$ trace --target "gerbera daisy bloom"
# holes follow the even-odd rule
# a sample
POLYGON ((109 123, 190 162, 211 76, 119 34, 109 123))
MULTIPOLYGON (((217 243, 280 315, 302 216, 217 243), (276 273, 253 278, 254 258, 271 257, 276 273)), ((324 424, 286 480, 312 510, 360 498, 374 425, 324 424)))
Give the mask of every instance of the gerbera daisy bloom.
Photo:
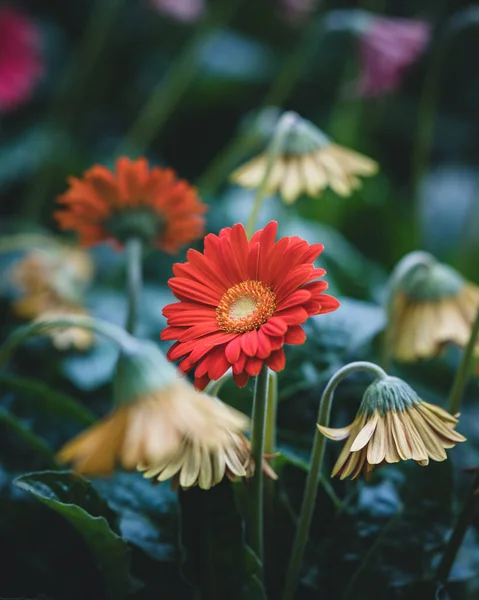
POLYGON ((442 461, 447 458, 445 449, 454 447, 456 443, 466 441, 464 437, 454 430, 459 420, 439 407, 422 401, 411 387, 399 378, 389 376, 382 379, 378 379, 369 386, 365 393, 355 420, 348 426, 336 429, 318 425, 319 431, 331 440, 347 440, 332 472, 332 477, 338 475, 342 479, 349 477, 354 479, 363 471, 369 472, 379 465, 412 459, 422 466, 429 465, 429 460, 442 461))
POLYGON ((310 245, 299 237, 285 237, 275 242, 277 223, 272 221, 261 231, 257 231, 249 242, 242 224, 223 229, 218 236, 213 234, 206 235, 204 254, 192 249, 187 252, 187 263, 173 265, 174 276, 168 283, 179 302, 166 306, 163 311, 168 320, 168 325, 161 335, 162 340, 176 340, 167 355, 171 361, 182 360, 179 366, 184 373, 195 370, 195 387, 203 390, 210 380, 218 380, 231 366, 235 382, 243 387, 251 376, 258 375, 264 363, 274 371, 281 371, 285 365, 284 344, 302 344, 306 338, 301 325, 310 316, 335 310, 340 305, 336 299, 324 293, 328 283, 317 280, 325 274, 325 270, 314 267, 313 262, 323 250, 322 244, 310 245))
POLYGON ((455 270, 436 261, 433 256, 423 252, 409 254, 400 261, 391 277, 389 308, 389 322, 386 343, 390 353, 398 360, 408 362, 430 358, 438 355, 447 343, 453 343, 464 348, 469 340, 473 323, 479 308, 479 287, 467 281, 455 270))
MULTIPOLYGON (((33 249, 13 265, 10 275, 13 282, 21 290, 21 295, 13 304, 13 310, 20 318, 41 320, 70 315, 86 316, 87 312, 82 304, 84 293, 93 276, 93 265, 91 259, 85 251, 63 244, 50 243, 48 247, 33 249)), ((72 347, 83 351, 91 347, 94 338, 91 331, 73 327, 52 330, 49 334, 54 346, 62 351, 72 347)))
MULTIPOLYGON (((335 143, 310 122, 303 119, 295 113, 286 113, 279 119, 277 127, 281 127, 281 120, 288 119, 289 123, 279 155, 274 163, 266 183, 266 194, 279 193, 286 203, 292 203, 303 193, 313 197, 320 196, 328 186, 340 196, 349 196, 355 190, 361 187, 361 182, 358 176, 369 176, 377 173, 378 167, 376 162, 356 152, 335 143)), ((254 158, 233 172, 230 177, 232 181, 246 188, 259 188, 263 181, 268 163, 268 151, 254 158)))
POLYGON ((360 39, 360 53, 361 71, 359 80, 357 84, 357 90, 360 95, 368 97, 378 96, 386 92, 394 91, 400 84, 406 70, 419 56, 424 50, 430 38, 430 27, 428 23, 421 20, 369 16, 365 20, 360 39))
POLYGON ((13 109, 28 100, 37 82, 44 70, 42 53, 40 47, 40 38, 39 31, 32 21, 14 8, 0 7, 0 110, 5 112, 13 109))
POLYGON ((55 217, 61 229, 76 230, 83 246, 109 240, 123 245, 129 238, 140 238, 144 243, 153 245, 169 253, 176 253, 181 246, 203 236, 205 205, 199 200, 195 189, 185 181, 177 179, 173 170, 160 167, 149 168, 147 160, 142 158, 133 161, 123 157, 116 161, 116 173, 103 166, 96 165, 86 171, 81 179, 72 177, 68 180, 70 187, 58 200, 65 208, 56 212, 55 217))
POLYGON ((147 476, 153 476, 153 472, 162 480, 171 478, 185 488, 197 485, 206 489, 216 484, 226 475, 232 478, 248 476, 242 432, 250 426, 248 417, 218 400, 203 393, 196 392, 191 384, 184 378, 179 379, 175 370, 167 361, 155 345, 148 342, 141 342, 138 347, 138 352, 123 356, 116 383, 116 407, 112 413, 68 443, 59 453, 60 462, 72 462, 76 472, 86 475, 103 475, 111 473, 118 464, 129 470, 137 468, 147 471, 147 476))

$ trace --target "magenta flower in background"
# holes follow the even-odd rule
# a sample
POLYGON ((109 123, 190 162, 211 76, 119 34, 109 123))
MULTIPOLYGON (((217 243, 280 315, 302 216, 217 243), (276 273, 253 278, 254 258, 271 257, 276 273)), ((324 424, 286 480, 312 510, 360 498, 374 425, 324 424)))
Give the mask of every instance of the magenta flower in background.
POLYGON ((44 66, 40 43, 40 37, 39 30, 29 18, 15 9, 7 7, 0 7, 0 112, 6 112, 12 110, 28 100, 32 93, 35 85, 43 72, 44 66))
POLYGON ((180 21, 187 22, 192 22, 199 19, 203 13, 205 8, 205 0, 150 0, 151 5, 159 12, 163 13, 180 21))
POLYGON ((362 96, 373 97, 396 89, 400 84, 405 71, 418 57, 424 50, 429 40, 430 34, 430 27, 427 21, 397 18, 373 17, 361 33, 360 48, 361 73, 357 85, 357 93, 362 96))

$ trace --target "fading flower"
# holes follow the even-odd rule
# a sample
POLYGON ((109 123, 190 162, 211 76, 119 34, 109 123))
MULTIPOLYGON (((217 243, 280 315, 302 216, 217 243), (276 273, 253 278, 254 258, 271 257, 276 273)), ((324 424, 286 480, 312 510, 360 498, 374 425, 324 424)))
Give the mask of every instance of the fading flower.
POLYGON ((116 173, 98 164, 85 172, 82 179, 69 178, 69 189, 57 199, 65 208, 55 213, 55 217, 61 229, 71 229, 77 232, 83 245, 90 245, 109 240, 121 245, 133 237, 140 238, 144 243, 153 245, 169 253, 175 253, 184 245, 203 236, 205 205, 199 200, 195 189, 185 181, 177 179, 173 170, 160 167, 149 168, 147 160, 143 158, 133 161, 127 158, 119 158, 116 163, 116 173))
POLYGON ((456 443, 466 441, 464 437, 454 430, 459 420, 439 407, 422 401, 410 386, 398 378, 389 376, 382 379, 378 379, 369 386, 365 393, 355 420, 348 426, 336 429, 318 425, 319 431, 331 440, 347 440, 330 476, 339 475, 340 479, 355 478, 363 471, 368 472, 383 464, 412 459, 422 466, 429 465, 429 460, 442 461, 447 458, 445 450, 454 447, 456 443))
POLYGON ((430 358, 438 355, 447 343, 452 343, 465 348, 470 337, 473 323, 479 307, 479 287, 463 278, 458 272, 444 264, 437 262, 434 257, 426 253, 411 253, 400 261, 391 276, 389 310, 389 322, 386 344, 391 353, 397 360, 409 362, 430 358))
MULTIPOLYGON (((378 166, 376 162, 356 152, 335 143, 310 122, 293 113, 285 113, 278 123, 279 128, 281 119, 289 118, 290 125, 286 133, 278 157, 274 162, 268 177, 265 190, 267 194, 280 194, 286 204, 293 203, 303 193, 313 197, 320 196, 327 187, 331 187, 334 192, 343 197, 348 196, 355 190, 361 187, 359 176, 371 176, 377 172, 378 166)), ((268 152, 265 152, 240 167, 230 175, 230 180, 246 188, 259 188, 262 184, 268 165, 268 152)))
POLYGON ((172 361, 182 359, 179 367, 185 373, 195 370, 195 387, 203 390, 210 380, 218 380, 231 366, 235 382, 240 386, 246 385, 249 377, 257 375, 265 363, 273 371, 281 371, 285 365, 284 344, 302 344, 305 340, 305 333, 301 326, 310 316, 336 310, 340 303, 331 296, 324 294, 328 283, 317 280, 325 274, 325 270, 314 267, 313 262, 323 250, 322 244, 310 245, 299 237, 285 237, 275 242, 277 222, 270 222, 264 229, 256 232, 249 242, 241 223, 222 230, 219 235, 209 234, 205 239, 204 254, 194 250, 188 250, 186 263, 173 265, 174 277, 169 280, 169 286, 179 302, 166 306, 163 311, 168 320, 168 325, 161 335, 162 340, 176 340, 166 356, 172 361))
POLYGON ((141 342, 135 352, 122 357, 115 382, 116 406, 112 413, 68 443, 59 453, 60 462, 72 462, 76 472, 86 475, 109 475, 118 464, 129 470, 137 468, 146 471, 145 477, 155 477, 161 481, 172 478, 174 483, 186 488, 198 485, 205 490, 220 482, 225 474, 231 478, 246 477, 249 464, 242 434, 249 426, 249 418, 217 399, 196 391, 186 379, 178 379, 176 371, 167 361, 155 345, 148 342, 141 342))
POLYGON ((29 99, 36 84, 44 71, 43 59, 40 47, 40 39, 39 30, 29 18, 14 8, 0 7, 0 111, 6 112, 14 109, 29 99))
MULTIPOLYGON (((13 310, 19 317, 30 320, 42 320, 71 315, 86 316, 87 312, 82 304, 84 293, 93 276, 93 264, 87 253, 80 249, 63 244, 51 244, 43 248, 34 248, 14 264, 9 275, 21 292, 20 296, 13 304, 13 310)), ((52 330, 49 334, 55 347, 63 351, 72 347, 81 350, 88 350, 93 342, 93 335, 91 331, 73 327, 52 330)))
POLYGON ((429 41, 430 35, 430 27, 428 23, 421 20, 370 16, 366 20, 360 39, 360 49, 361 73, 357 84, 357 90, 360 95, 368 97, 378 96, 387 92, 394 91, 400 84, 406 70, 419 56, 423 52, 429 41))

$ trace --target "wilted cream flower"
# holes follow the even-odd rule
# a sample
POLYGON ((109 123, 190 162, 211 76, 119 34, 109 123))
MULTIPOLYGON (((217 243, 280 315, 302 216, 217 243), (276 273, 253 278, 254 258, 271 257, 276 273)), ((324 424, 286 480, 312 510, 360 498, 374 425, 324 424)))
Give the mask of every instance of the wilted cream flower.
POLYGON ((155 477, 162 481, 170 478, 185 489, 197 484, 205 490, 220 482, 225 474, 232 478, 247 477, 250 460, 242 433, 250 426, 248 417, 217 399, 196 391, 186 379, 179 379, 175 370, 153 343, 142 342, 134 354, 124 356, 120 363, 115 388, 117 405, 111 414, 67 444, 58 454, 61 462, 73 462, 75 471, 87 475, 101 475, 111 473, 118 464, 128 469, 146 470, 145 477, 155 477))
MULTIPOLYGON (((33 249, 22 258, 16 262, 11 270, 11 279, 21 290, 22 296, 13 303, 14 312, 21 318, 43 320, 69 315, 86 316, 87 312, 82 305, 83 294, 93 275, 93 264, 87 253, 81 249, 58 243, 51 242, 48 246, 33 249)), ((88 350, 93 342, 93 332, 77 328, 53 329, 49 334, 56 348, 63 350, 73 347, 80 350, 88 350)))
POLYGON ((456 443, 465 441, 464 437, 454 430, 459 420, 439 407, 422 401, 410 386, 398 378, 389 376, 382 379, 378 379, 369 386, 365 393, 356 418, 349 426, 335 429, 318 425, 319 431, 331 440, 347 440, 330 476, 338 475, 342 479, 349 477, 354 479, 363 471, 369 472, 379 465, 412 459, 422 466, 428 465, 429 460, 442 461, 447 458, 445 449, 454 447, 456 443))
MULTIPOLYGON (((335 143, 310 122, 293 113, 285 113, 282 118, 289 116, 291 124, 285 136, 283 145, 269 175, 265 190, 267 194, 279 193, 287 204, 292 203, 303 193, 312 196, 319 196, 329 186, 338 195, 346 197, 361 186, 361 181, 358 176, 369 176, 377 173, 378 167, 376 162, 356 152, 335 143)), ((230 177, 232 181, 246 188, 259 188, 265 175, 268 163, 268 153, 264 152, 233 172, 230 177)))
POLYGON ((414 361, 433 357, 439 354, 446 343, 452 343, 465 348, 470 337, 473 323, 479 307, 479 287, 467 281, 455 270, 438 262, 430 254, 414 252, 403 258, 397 266, 391 277, 389 309, 389 323, 386 343, 391 354, 400 361, 414 361))

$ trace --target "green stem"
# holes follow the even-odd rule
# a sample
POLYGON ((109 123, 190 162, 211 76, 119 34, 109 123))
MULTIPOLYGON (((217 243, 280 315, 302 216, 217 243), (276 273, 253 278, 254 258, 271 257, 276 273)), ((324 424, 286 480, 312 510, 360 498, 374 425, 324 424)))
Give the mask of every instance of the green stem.
POLYGON ((475 493, 479 485, 479 470, 477 470, 474 475, 472 486, 462 508, 453 531, 437 569, 436 576, 436 580, 445 585, 467 530, 472 520, 477 500, 477 496, 475 493))
POLYGON ((276 450, 276 422, 277 414, 278 392, 277 374, 273 371, 270 371, 269 376, 269 382, 266 415, 266 425, 264 450, 265 454, 273 454, 276 450))
POLYGON ((123 329, 111 323, 97 319, 93 319, 88 317, 65 316, 57 319, 51 319, 43 321, 38 321, 17 329, 9 336, 0 348, 0 369, 5 364, 14 350, 31 336, 43 334, 53 329, 61 327, 76 327, 95 331, 109 338, 117 344, 123 352, 130 353, 136 347, 136 341, 123 329))
MULTIPOLYGON (((271 583, 272 586, 276 577, 275 561, 276 531, 276 508, 275 504, 276 482, 273 478, 267 477, 264 482, 264 506, 265 524, 264 528, 265 536, 265 569, 267 584, 271 583)), ((264 455, 272 455, 276 452, 278 393, 278 379, 277 375, 274 371, 270 371, 268 388, 266 414, 266 423, 264 449, 264 455)), ((270 464, 274 470, 275 464, 275 460, 271 457, 270 464)))
POLYGON ((215 30, 224 25, 232 18, 239 5, 239 0, 231 0, 220 4, 220 8, 216 16, 204 22, 171 66, 166 74, 153 90, 123 142, 117 150, 116 155, 129 154, 141 154, 145 152, 166 123, 170 115, 176 107, 180 99, 194 80, 201 65, 199 48, 212 35, 215 30))
MULTIPOLYGON (((304 553, 308 537, 316 500, 318 486, 321 474, 325 448, 326 438, 316 429, 311 456, 310 466, 292 550, 290 561, 288 567, 283 595, 283 600, 292 600, 297 585, 304 553)), ((318 418, 318 425, 328 426, 329 422, 332 402, 335 390, 344 377, 358 370, 366 370, 377 378, 383 378, 388 375, 378 366, 370 362, 360 361, 351 363, 343 367, 332 376, 323 392, 319 405, 318 418)))
POLYGON ((459 411, 465 386, 471 369, 474 358, 474 352, 479 333, 479 308, 478 310, 471 331, 470 337, 467 345, 463 352, 460 364, 456 374, 450 395, 450 399, 449 412, 454 415, 459 411))
POLYGON ((248 237, 251 237, 254 231, 262 203, 267 193, 268 185, 271 173, 274 166, 281 154, 288 134, 298 117, 295 113, 287 112, 282 115, 277 124, 275 132, 266 152, 267 157, 265 171, 261 182, 257 190, 254 200, 252 210, 246 225, 246 232, 248 237))
POLYGON ((142 285, 142 241, 138 238, 130 238, 126 244, 127 289, 128 303, 126 326, 126 331, 134 336, 138 318, 139 303, 142 285))
POLYGON ((253 404, 251 444, 251 452, 255 467, 255 471, 251 481, 250 490, 250 512, 249 535, 249 544, 258 557, 263 562, 263 472, 262 467, 264 452, 265 431, 266 419, 266 412, 268 396, 268 367, 264 364, 256 379, 253 404))

